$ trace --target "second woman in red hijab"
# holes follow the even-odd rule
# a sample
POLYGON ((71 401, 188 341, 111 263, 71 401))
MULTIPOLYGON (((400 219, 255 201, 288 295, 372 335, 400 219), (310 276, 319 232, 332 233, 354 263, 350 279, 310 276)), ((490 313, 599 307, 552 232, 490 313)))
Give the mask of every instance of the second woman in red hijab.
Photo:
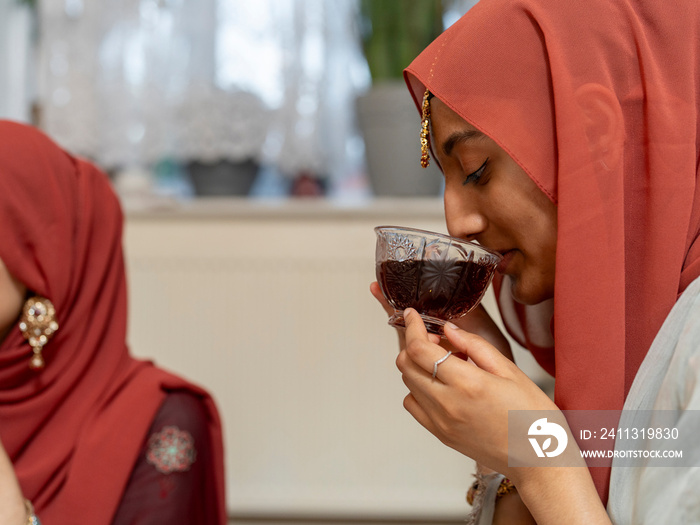
POLYGON ((178 524, 225 523, 223 455, 220 419, 213 400, 205 390, 150 363, 131 357, 126 344, 127 296, 121 240, 123 216, 107 176, 86 160, 69 155, 35 128, 0 120, 0 350, 0 522, 21 525, 37 518, 49 525, 82 523, 105 524, 178 524))

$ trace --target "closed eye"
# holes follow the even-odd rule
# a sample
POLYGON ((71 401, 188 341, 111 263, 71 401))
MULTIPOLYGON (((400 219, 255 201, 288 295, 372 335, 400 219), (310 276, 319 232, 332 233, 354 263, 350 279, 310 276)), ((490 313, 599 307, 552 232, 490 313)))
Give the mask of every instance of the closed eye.
POLYGON ((470 183, 477 183, 483 174, 489 159, 488 157, 483 164, 475 171, 471 174, 467 175, 462 185, 466 185, 470 183))

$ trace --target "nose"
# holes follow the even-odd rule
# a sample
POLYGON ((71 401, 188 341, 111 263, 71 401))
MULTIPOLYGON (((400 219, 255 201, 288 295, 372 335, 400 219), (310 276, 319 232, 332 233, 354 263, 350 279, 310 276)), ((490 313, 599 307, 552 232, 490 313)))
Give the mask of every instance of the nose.
POLYGON ((480 207, 478 201, 472 196, 462 187, 455 190, 446 186, 444 196, 444 203, 446 223, 449 234, 454 237, 463 238, 471 241, 475 240, 479 241, 479 236, 486 230, 488 223, 487 219, 480 207))

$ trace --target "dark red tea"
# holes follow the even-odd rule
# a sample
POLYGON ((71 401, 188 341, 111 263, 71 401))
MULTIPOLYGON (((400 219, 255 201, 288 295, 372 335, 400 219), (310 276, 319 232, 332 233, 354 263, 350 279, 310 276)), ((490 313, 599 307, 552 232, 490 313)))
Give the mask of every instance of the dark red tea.
POLYGON ((411 306, 423 315, 445 320, 462 315, 478 304, 490 280, 492 272, 492 265, 469 261, 413 260, 399 261, 389 260, 380 263, 377 267, 377 278, 385 296, 396 310, 402 310, 411 306))

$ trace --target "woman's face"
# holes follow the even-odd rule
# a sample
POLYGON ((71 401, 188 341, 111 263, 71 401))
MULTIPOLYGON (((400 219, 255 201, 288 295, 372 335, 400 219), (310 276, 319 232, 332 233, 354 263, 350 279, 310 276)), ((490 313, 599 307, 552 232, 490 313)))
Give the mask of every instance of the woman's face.
POLYGON ((482 245, 505 256, 497 271, 511 277, 511 292, 514 299, 522 304, 536 304, 553 297, 557 227, 557 208, 511 157, 491 139, 469 124, 434 96, 431 101, 431 140, 434 152, 442 168, 446 181, 444 201, 447 226, 450 235, 477 241, 482 245))
POLYGON ((2 260, 0 260, 0 343, 4 340, 12 327, 17 321, 21 311, 24 301, 27 288, 10 274, 2 260))

